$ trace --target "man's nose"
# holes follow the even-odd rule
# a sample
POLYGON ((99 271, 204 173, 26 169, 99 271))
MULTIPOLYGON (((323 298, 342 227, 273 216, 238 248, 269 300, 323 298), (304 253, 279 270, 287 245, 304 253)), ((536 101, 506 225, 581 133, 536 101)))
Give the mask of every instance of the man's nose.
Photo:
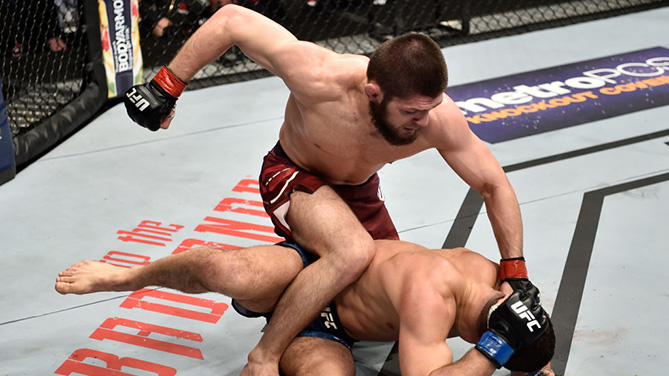
POLYGON ((425 111, 427 112, 421 112, 415 115, 412 119, 413 123, 419 126, 423 127, 427 126, 429 117, 429 112, 425 111))

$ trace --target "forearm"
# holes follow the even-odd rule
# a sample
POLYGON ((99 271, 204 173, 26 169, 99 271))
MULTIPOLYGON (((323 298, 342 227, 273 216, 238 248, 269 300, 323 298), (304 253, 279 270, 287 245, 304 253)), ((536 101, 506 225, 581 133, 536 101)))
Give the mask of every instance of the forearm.
POLYGON ((248 57, 274 74, 278 74, 276 65, 278 60, 285 58, 285 51, 277 51, 282 46, 297 40, 290 32, 277 23, 256 12, 240 6, 230 4, 221 8, 189 38, 169 65, 174 74, 183 81, 187 82, 203 67, 217 58, 234 45, 238 46, 248 57))
POLYGON ((482 192, 483 197, 486 205, 486 209, 502 258, 510 258, 523 256, 523 232, 521 214, 517 198, 513 189, 507 180, 503 185, 498 185, 488 191, 482 192))
POLYGON ((481 376, 491 376, 495 370, 495 366, 483 355, 479 351, 472 349, 456 362, 442 367, 430 373, 428 376, 445 376, 458 375, 481 376))
POLYGON ((183 81, 187 82, 202 68, 213 61, 220 56, 234 44, 233 35, 230 31, 234 24, 234 12, 224 7, 200 27, 184 44, 177 54, 170 63, 169 67, 176 76, 183 81))
POLYGON ((471 187, 481 194, 485 202, 487 211, 502 258, 522 257, 522 225, 519 205, 514 191, 503 169, 488 148, 470 129, 462 113, 454 103, 450 103, 453 114, 448 120, 452 123, 458 135, 454 135, 452 140, 442 141, 442 146, 438 147, 440 154, 453 170, 471 187))

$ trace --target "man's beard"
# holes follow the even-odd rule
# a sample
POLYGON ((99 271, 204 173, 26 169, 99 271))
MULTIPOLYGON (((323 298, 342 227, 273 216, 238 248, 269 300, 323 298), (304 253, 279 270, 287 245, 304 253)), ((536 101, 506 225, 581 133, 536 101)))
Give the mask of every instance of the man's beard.
POLYGON ((399 146, 410 144, 415 141, 419 134, 418 130, 408 136, 401 136, 397 130, 386 121, 386 116, 387 102, 385 99, 380 103, 370 102, 370 114, 375 127, 386 141, 392 145, 399 146))

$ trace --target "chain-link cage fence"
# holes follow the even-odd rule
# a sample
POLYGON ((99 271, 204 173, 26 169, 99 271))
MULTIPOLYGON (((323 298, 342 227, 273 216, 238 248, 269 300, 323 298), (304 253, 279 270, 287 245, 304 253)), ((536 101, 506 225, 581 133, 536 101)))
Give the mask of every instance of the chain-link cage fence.
MULTIPOLYGON (((250 8, 280 23, 300 39, 312 41, 338 52, 368 54, 387 38, 411 31, 427 33, 443 47, 451 45, 568 24, 669 5, 669 0, 587 0, 569 1, 547 0, 335 0, 139 0, 141 50, 143 55, 145 80, 152 78, 161 66, 168 63, 186 39, 221 6, 232 2, 250 8)), ((82 21, 85 8, 94 6, 96 1, 80 0, 0 0, 0 42, 2 49, 0 71, 12 135, 17 136, 29 131, 54 114, 83 91, 89 73, 86 36, 87 23, 82 21)), ((188 85, 193 89, 265 76, 269 73, 251 61, 238 49, 234 47, 201 70, 188 85)), ((88 30, 99 26, 88 23, 88 30)))
POLYGON ((75 0, 0 0, 0 46, 2 53, 0 64, 0 75, 3 85, 3 92, 12 135, 15 136, 28 131, 45 119, 57 112, 81 93, 84 81, 84 66, 86 62, 87 45, 83 38, 85 27, 79 21, 83 6, 75 0))
MULTIPOLYGON (((198 0, 172 0, 156 6, 159 1, 152 1, 152 17, 149 22, 143 17, 142 49, 145 59, 145 78, 150 79, 163 64, 167 64, 187 37, 212 14, 215 7, 227 3, 234 2, 257 11, 283 25, 300 39, 312 41, 335 51, 348 53, 369 54, 387 38, 411 31, 423 32, 429 35, 443 47, 460 43, 569 24, 636 11, 669 4, 667 0, 581 0, 577 1, 535 0, 502 1, 494 0, 295 0, 214 0, 204 5, 198 0), (156 13, 173 21, 165 28, 156 27, 156 13)), ((233 48, 201 71, 189 85, 190 89, 242 80, 268 74, 264 70, 245 57, 238 49, 233 48)))

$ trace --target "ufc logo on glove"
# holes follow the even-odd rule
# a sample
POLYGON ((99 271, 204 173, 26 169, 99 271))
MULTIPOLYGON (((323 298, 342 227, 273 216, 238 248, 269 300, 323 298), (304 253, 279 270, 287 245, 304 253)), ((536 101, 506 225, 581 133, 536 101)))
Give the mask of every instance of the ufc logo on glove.
POLYGON ((528 321, 528 323, 526 324, 529 331, 532 332, 534 331, 533 326, 535 326, 541 330, 541 326, 535 317, 523 303, 522 301, 518 301, 511 306, 516 313, 519 317, 528 321))
POLYGON ((140 110, 138 111, 143 111, 149 106, 149 102, 143 97, 141 95, 137 94, 137 91, 135 87, 133 87, 126 93, 126 97, 140 110))

